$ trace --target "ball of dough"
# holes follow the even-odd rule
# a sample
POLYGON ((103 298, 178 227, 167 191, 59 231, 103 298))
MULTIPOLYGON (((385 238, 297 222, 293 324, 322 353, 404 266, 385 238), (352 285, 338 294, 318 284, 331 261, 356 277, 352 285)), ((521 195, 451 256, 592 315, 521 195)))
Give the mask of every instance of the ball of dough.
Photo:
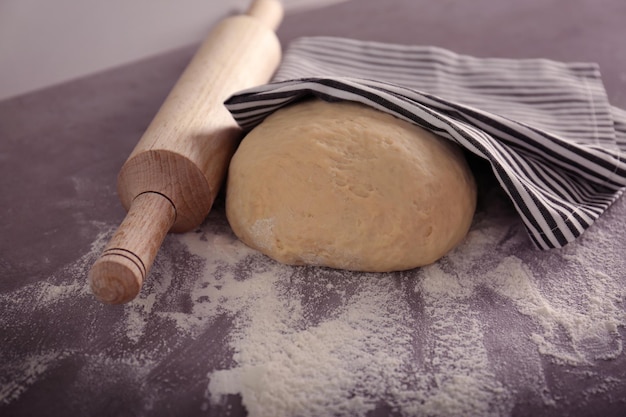
POLYGON ((378 272, 410 269, 434 262, 456 246, 468 232, 476 206, 476 187, 474 178, 459 146, 414 125, 364 105, 348 102, 331 103, 315 99, 286 107, 275 112, 248 134, 241 143, 230 164, 227 186, 226 211, 229 222, 236 236, 249 246, 280 262, 293 265, 310 264, 350 270, 378 272))

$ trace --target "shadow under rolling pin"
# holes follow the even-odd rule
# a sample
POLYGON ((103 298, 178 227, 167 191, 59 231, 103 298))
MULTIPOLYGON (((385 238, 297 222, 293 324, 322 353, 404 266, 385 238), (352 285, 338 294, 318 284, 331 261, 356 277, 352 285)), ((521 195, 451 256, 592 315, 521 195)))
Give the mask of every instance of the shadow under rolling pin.
POLYGON ((279 0, 254 0, 246 14, 226 18, 216 25, 202 44, 177 82, 120 171, 118 179, 118 195, 128 214, 89 272, 90 287, 95 296, 103 302, 115 304, 128 302, 137 296, 167 232, 187 232, 200 225, 208 214, 227 171, 228 165, 242 133, 223 103, 234 92, 268 82, 278 66, 281 58, 281 46, 274 32, 282 19, 283 10, 279 0))

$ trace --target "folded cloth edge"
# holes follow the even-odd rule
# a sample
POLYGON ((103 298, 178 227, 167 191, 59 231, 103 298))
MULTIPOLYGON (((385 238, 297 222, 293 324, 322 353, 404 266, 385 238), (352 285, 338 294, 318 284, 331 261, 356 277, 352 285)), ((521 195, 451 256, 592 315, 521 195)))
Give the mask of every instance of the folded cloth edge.
MULTIPOLYGON (((421 126, 456 142, 469 151, 489 161, 496 177, 513 202, 535 246, 541 249, 559 248, 576 239, 621 195, 626 184, 626 162, 622 153, 626 135, 626 112, 608 105, 612 133, 603 126, 604 138, 587 144, 573 141, 543 129, 465 104, 445 99, 433 94, 385 80, 337 76, 309 77, 278 81, 236 93, 224 103, 240 126, 249 130, 279 108, 312 95, 329 101, 344 100, 359 102, 421 126)), ((293 60, 303 59, 297 48, 289 48, 285 56, 284 65, 291 66, 289 70, 293 74, 293 60)), ((483 63, 504 63, 509 65, 516 60, 470 58, 481 64, 480 70, 484 72, 483 63)), ((363 53, 359 46, 371 47, 373 43, 341 39, 355 49, 352 53, 363 53)), ((351 63, 341 65, 331 59, 334 72, 351 69, 351 63)), ((321 60, 322 71, 331 72, 324 61, 328 59, 328 48, 324 48, 321 60)), ((568 65, 556 63, 550 67, 550 71, 569 71, 568 65)), ((449 57, 459 56, 453 52, 435 48, 429 50, 449 57)), ((307 49, 305 67, 317 58, 307 49)), ((495 71, 506 71, 506 76, 510 76, 511 68, 496 65, 495 71)), ((546 60, 524 62, 526 72, 533 69, 529 62, 551 63, 546 60)), ((322 37, 323 42, 338 42, 335 38, 322 37)), ((299 72, 307 76, 311 70, 307 67, 299 72)), ((393 45, 394 51, 402 50, 403 46, 393 45)), ((319 38, 306 38, 315 42, 319 42, 319 38)), ((565 84, 565 92, 569 92, 569 84, 565 84)), ((414 46, 410 46, 412 52, 419 50, 414 46)), ((368 52, 366 58, 371 60, 372 54, 368 52)), ((577 63, 576 70, 585 66, 577 63)), ((576 96, 576 107, 581 100, 576 96)), ((339 50, 344 55, 344 45, 339 50)), ((386 44, 374 43, 378 47, 386 44)))

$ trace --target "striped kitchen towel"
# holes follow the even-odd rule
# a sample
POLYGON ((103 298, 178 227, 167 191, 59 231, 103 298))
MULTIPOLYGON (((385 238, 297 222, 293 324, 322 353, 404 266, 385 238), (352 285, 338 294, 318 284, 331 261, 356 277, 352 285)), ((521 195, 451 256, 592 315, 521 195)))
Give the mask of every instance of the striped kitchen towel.
POLYGON ((592 63, 562 63, 544 59, 486 59, 461 55, 436 47, 398 45, 329 37, 309 37, 296 40, 290 46, 272 83, 239 92, 224 103, 242 128, 251 129, 275 110, 305 97, 316 96, 329 101, 348 100, 365 104, 420 126, 449 139, 489 162, 497 179, 514 204, 534 244, 541 249, 561 247, 577 238, 620 196, 626 184, 626 112, 609 104, 597 65, 592 63))

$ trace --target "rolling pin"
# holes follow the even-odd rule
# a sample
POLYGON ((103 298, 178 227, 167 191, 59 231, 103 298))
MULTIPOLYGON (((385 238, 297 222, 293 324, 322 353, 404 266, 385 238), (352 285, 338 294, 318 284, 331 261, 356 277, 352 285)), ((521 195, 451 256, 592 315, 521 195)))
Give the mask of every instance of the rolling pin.
POLYGON ((117 186, 119 196, 127 215, 91 269, 88 277, 92 293, 102 302, 116 304, 128 302, 137 296, 167 232, 187 232, 199 226, 207 216, 226 174, 229 162, 241 137, 241 130, 222 103, 234 92, 268 82, 278 66, 281 58, 281 46, 274 32, 283 17, 283 9, 279 0, 255 0, 245 14, 225 18, 212 29, 176 83, 138 143, 120 170, 117 186))

